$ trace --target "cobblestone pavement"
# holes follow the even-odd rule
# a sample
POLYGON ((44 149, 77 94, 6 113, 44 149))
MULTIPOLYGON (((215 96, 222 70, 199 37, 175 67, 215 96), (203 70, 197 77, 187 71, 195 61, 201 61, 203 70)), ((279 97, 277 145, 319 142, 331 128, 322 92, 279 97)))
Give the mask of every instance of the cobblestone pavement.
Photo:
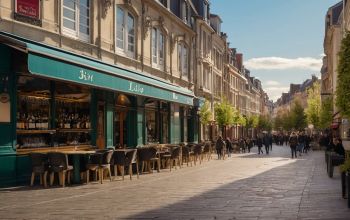
POLYGON ((289 148, 274 146, 270 155, 256 155, 257 149, 253 148, 253 153, 248 154, 236 154, 225 160, 216 160, 206 161, 199 165, 170 171, 165 169, 158 173, 141 175, 139 179, 121 181, 120 177, 112 182, 106 180, 103 184, 91 183, 87 185, 71 186, 64 188, 57 187, 45 189, 38 187, 25 187, 6 189, 0 189, 0 219, 333 219, 350 219, 350 210, 346 205, 346 200, 341 198, 340 175, 336 171, 333 179, 327 178, 324 161, 324 153, 320 151, 312 152, 297 159, 290 159, 289 148))

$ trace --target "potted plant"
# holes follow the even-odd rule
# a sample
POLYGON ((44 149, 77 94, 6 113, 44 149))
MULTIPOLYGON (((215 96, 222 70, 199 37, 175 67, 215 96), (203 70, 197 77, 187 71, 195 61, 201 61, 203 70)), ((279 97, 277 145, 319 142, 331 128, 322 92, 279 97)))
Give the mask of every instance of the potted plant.
POLYGON ((350 209, 350 158, 347 158, 341 166, 340 165, 342 184, 342 194, 343 198, 348 198, 348 206, 350 209), (347 192, 347 196, 346 194, 347 192))

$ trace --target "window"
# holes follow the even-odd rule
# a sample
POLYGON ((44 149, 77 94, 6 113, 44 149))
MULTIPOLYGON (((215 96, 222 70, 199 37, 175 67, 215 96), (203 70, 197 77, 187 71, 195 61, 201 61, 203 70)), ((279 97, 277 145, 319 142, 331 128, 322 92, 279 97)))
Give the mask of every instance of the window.
POLYGON ((124 53, 128 56, 134 58, 135 56, 135 20, 132 14, 120 7, 117 7, 116 35, 116 44, 117 50, 124 53))
POLYGON ((188 77, 188 51, 185 45, 181 43, 179 43, 178 46, 178 70, 182 75, 182 77, 187 79, 188 77))
POLYGON ((187 25, 188 21, 188 11, 187 4, 184 0, 182 1, 181 10, 181 16, 183 20, 187 25))
POLYGON ((153 66, 159 68, 163 68, 164 66, 164 36, 162 32, 157 28, 153 28, 152 31, 152 36, 151 40, 152 48, 152 62, 153 66))
POLYGON ((63 0, 63 33, 72 37, 80 39, 85 41, 89 41, 90 31, 90 0, 63 0))

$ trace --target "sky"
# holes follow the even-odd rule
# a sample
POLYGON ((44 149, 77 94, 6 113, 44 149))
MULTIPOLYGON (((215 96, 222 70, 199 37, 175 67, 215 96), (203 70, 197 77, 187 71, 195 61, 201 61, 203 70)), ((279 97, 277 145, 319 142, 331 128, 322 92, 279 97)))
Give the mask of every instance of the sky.
POLYGON ((341 0, 211 0, 211 13, 219 15, 223 21, 222 27, 222 31, 227 33, 230 47, 237 48, 238 52, 243 53, 245 67, 251 71, 251 75, 261 80, 264 89, 272 100, 276 101, 281 96, 282 92, 288 92, 290 83, 301 83, 313 75, 320 77, 320 71, 322 64, 322 58, 324 54, 323 47, 323 43, 325 28, 325 17, 327 9, 341 0))

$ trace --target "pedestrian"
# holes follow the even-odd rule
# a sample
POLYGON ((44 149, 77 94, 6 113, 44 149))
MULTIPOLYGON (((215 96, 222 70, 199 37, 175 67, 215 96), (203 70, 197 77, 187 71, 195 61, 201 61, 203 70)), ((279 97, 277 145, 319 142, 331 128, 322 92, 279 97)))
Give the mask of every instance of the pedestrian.
POLYGON ((260 151, 262 155, 263 153, 263 152, 261 148, 262 148, 263 144, 262 136, 260 133, 257 137, 256 142, 257 142, 258 150, 258 154, 260 154, 260 151))
POLYGON ((266 154, 269 154, 269 147, 270 143, 269 139, 268 134, 264 134, 263 141, 263 143, 265 147, 266 154))
POLYGON ((245 153, 246 149, 244 148, 246 148, 244 139, 242 138, 241 137, 239 144, 240 148, 242 153, 245 153))
POLYGON ((269 141, 270 151, 272 151, 273 138, 271 134, 269 134, 268 137, 269 141))
POLYGON ((299 151, 299 156, 302 156, 302 153, 305 146, 305 136, 303 132, 300 132, 299 136, 298 137, 298 146, 297 150, 299 151))
POLYGON ((248 150, 249 154, 252 147, 253 147, 253 143, 251 139, 249 137, 246 139, 246 143, 248 150))
POLYGON ((222 155, 223 157, 222 153, 225 145, 225 143, 221 135, 220 134, 216 142, 216 149, 219 161, 221 158, 222 160, 222 155))
POLYGON ((227 137, 225 143, 226 141, 226 150, 229 158, 230 156, 231 158, 231 153, 233 149, 232 144, 232 143, 229 137, 227 137))
POLYGON ((306 135, 305 138, 305 145, 303 153, 307 153, 309 151, 310 147, 311 137, 308 135, 306 135))
POLYGON ((296 150, 298 143, 298 138, 295 132, 292 132, 289 139, 290 149, 291 147, 292 160, 294 157, 297 158, 297 154, 296 150))

